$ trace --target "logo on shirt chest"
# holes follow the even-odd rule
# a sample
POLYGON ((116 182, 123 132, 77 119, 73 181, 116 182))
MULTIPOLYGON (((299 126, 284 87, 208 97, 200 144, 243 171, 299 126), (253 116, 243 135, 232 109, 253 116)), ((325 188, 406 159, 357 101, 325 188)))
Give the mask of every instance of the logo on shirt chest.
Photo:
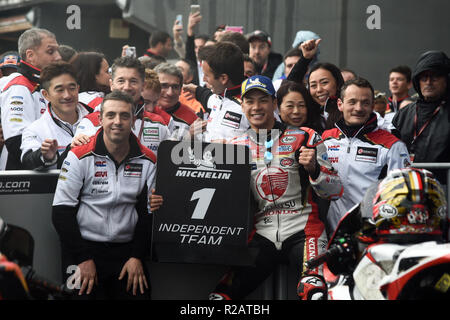
POLYGON ((221 123, 224 127, 225 126, 235 129, 239 129, 242 116, 243 115, 234 112, 228 111, 227 111, 224 116, 221 123))
POLYGON ((377 162, 378 153, 378 149, 374 148, 363 147, 359 147, 358 146, 357 151, 355 158, 356 161, 375 163, 377 162))
POLYGON ((156 127, 152 127, 150 128, 144 128, 143 131, 143 140, 146 142, 150 142, 159 141, 159 129, 156 127))
POLYGON ((134 177, 139 178, 142 176, 143 164, 129 163, 125 165, 124 172, 124 177, 134 177))

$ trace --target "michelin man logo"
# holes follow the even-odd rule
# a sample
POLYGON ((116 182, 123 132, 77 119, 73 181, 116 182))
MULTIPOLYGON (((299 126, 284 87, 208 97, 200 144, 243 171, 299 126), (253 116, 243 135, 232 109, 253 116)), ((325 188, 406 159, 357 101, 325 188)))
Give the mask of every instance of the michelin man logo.
POLYGON ((203 159, 196 159, 193 152, 192 148, 188 147, 189 158, 190 162, 195 165, 200 169, 213 170, 216 168, 216 164, 213 160, 212 152, 208 150, 203 153, 203 159))

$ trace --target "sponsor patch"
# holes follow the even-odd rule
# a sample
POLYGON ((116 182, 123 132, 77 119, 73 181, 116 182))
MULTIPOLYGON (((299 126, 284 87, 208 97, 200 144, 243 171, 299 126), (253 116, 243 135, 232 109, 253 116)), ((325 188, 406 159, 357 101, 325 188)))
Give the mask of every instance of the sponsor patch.
POLYGON ((96 172, 95 173, 95 177, 107 177, 108 175, 107 176, 107 171, 98 171, 96 172))
POLYGON ((377 163, 378 149, 374 148, 362 147, 358 147, 357 152, 355 158, 356 161, 362 161, 364 162, 377 163))
POLYGON ((279 147, 278 145, 277 151, 280 152, 292 152, 292 146, 290 145, 280 145, 279 147))
POLYGON ((143 138, 145 142, 159 141, 159 128, 155 127, 152 127, 148 128, 144 128, 143 131, 143 138))
POLYGON ((268 201, 273 202, 277 200, 282 197, 286 190, 288 186, 288 172, 281 169, 273 167, 270 167, 263 170, 257 175, 256 180, 256 189, 258 193, 261 198, 268 201))
POLYGON ((98 167, 106 167, 106 160, 98 160, 100 161, 95 161, 95 166, 98 167))
POLYGON ((141 164, 133 163, 129 163, 125 165, 124 172, 124 176, 127 177, 136 177, 138 178, 142 176, 143 165, 141 164))
POLYGON ((12 100, 10 104, 13 105, 18 106, 19 105, 23 105, 23 101, 14 100, 13 102, 12 100))
POLYGON ((339 145, 329 145, 331 146, 327 146, 327 150, 330 151, 339 151, 340 147, 339 145))
POLYGON ((339 161, 339 157, 328 157, 328 161, 331 163, 338 163, 339 161))
POLYGON ((227 111, 224 116, 221 124, 228 127, 235 129, 237 129, 239 128, 242 116, 242 114, 234 113, 236 112, 227 111))
POLYGON ((290 144, 296 141, 297 140, 295 136, 284 136, 281 140, 282 143, 290 144))
POLYGON ((397 208, 391 205, 387 204, 384 204, 379 207, 379 212, 382 217, 387 218, 392 218, 396 216, 397 216, 398 212, 397 208))
POLYGON ((289 167, 293 165, 294 164, 294 160, 291 158, 284 158, 280 160, 280 166, 283 167, 289 167))
POLYGON ((305 134, 305 131, 301 130, 286 130, 285 135, 290 135, 305 134))

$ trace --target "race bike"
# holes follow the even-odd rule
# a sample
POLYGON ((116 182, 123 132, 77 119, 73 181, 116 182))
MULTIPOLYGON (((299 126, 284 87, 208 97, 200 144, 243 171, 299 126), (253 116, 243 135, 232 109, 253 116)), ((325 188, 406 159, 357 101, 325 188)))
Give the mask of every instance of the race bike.
POLYGON ((60 300, 65 299, 72 295, 72 291, 63 285, 58 284, 48 280, 38 275, 32 267, 34 250, 34 239, 28 231, 20 227, 6 223, 0 216, 0 300, 60 300))
POLYGON ((404 300, 427 299, 450 299, 450 243, 445 243, 432 237, 425 237, 418 241, 407 237, 393 242, 376 241, 371 224, 361 216, 360 206, 356 205, 341 220, 329 243, 325 253, 304 263, 308 269, 313 269, 324 263, 324 275, 328 285, 328 300, 404 300))

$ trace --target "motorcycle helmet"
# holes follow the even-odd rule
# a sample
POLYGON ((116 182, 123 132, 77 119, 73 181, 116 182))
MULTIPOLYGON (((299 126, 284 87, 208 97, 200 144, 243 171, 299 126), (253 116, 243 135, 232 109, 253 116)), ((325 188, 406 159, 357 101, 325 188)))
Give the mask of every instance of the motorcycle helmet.
POLYGON ((372 212, 371 223, 373 223, 377 237, 381 240, 392 242, 401 242, 405 241, 410 242, 434 240, 442 239, 447 226, 447 201, 442 187, 430 171, 423 169, 408 168, 393 170, 382 180, 379 183, 372 201, 372 212))

